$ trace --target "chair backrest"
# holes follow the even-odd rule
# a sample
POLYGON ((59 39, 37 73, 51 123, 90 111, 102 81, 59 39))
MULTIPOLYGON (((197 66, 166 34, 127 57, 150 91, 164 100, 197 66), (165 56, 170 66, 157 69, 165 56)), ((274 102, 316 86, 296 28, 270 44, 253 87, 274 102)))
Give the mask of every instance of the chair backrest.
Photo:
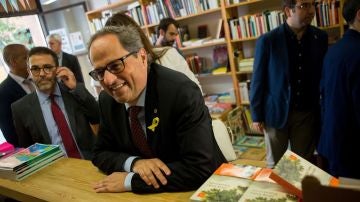
POLYGON ((227 128, 223 122, 220 120, 216 119, 212 121, 212 123, 213 129, 216 141, 225 158, 228 160, 226 161, 232 161, 236 159, 236 155, 231 142, 229 133, 228 132, 227 128))

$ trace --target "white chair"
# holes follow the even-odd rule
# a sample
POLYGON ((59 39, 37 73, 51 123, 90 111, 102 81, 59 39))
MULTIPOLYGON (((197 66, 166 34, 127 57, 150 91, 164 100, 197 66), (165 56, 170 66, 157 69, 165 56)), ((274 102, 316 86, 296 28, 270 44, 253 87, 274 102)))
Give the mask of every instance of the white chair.
POLYGON ((213 131, 215 136, 216 141, 219 147, 227 161, 232 161, 236 159, 236 155, 231 142, 229 133, 228 132, 227 128, 223 122, 221 120, 215 119, 216 120, 212 120, 213 131))

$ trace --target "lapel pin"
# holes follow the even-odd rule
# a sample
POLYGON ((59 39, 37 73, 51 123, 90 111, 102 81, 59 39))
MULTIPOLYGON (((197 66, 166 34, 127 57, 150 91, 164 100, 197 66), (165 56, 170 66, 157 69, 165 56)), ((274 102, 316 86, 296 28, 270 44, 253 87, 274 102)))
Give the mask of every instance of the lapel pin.
POLYGON ((152 123, 149 127, 148 125, 148 129, 154 132, 156 127, 157 127, 159 123, 159 119, 160 118, 156 117, 152 120, 152 123))

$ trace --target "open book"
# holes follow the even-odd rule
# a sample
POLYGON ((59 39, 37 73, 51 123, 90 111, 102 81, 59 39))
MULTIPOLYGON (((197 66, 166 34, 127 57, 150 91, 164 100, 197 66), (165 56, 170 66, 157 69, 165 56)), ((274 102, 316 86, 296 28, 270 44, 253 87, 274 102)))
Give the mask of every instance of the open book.
POLYGON ((277 184, 270 181, 267 177, 270 170, 265 168, 247 165, 233 164, 227 164, 223 163, 210 177, 190 198, 191 201, 238 201, 242 202, 249 201, 276 201, 293 202, 297 201, 297 197, 288 193, 284 188, 277 184))
POLYGON ((334 186, 338 186, 339 182, 338 179, 332 176, 298 155, 288 149, 276 165, 271 174, 270 178, 285 188, 291 193, 301 198, 302 198, 302 194, 301 183, 304 178, 309 175, 314 176, 318 179, 322 185, 334 186))

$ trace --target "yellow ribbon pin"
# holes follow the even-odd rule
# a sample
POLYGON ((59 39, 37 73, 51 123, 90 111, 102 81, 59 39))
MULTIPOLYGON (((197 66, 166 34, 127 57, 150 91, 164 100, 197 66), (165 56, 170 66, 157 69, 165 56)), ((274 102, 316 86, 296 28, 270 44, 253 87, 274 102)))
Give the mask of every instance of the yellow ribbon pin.
POLYGON ((148 129, 154 132, 156 127, 157 127, 159 123, 159 119, 160 118, 156 117, 152 120, 152 125, 148 126, 148 129))

